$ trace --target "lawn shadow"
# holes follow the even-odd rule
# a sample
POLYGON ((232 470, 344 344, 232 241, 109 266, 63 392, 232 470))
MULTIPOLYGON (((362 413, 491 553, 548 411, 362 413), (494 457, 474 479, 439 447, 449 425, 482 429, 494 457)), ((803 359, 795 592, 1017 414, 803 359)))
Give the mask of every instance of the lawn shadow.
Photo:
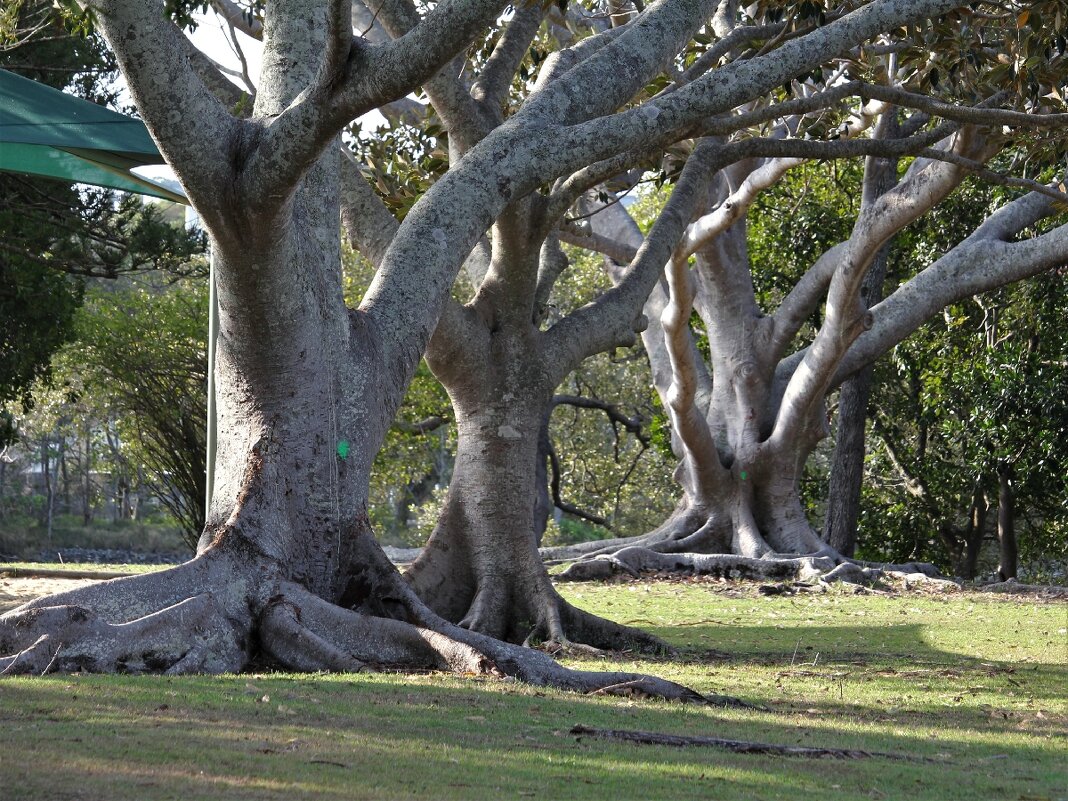
POLYGON ((282 674, 212 678, 111 677, 85 676, 0 681, 0 718, 6 738, 0 785, 15 790, 15 798, 99 798, 121 799, 196 798, 496 798, 795 798, 808 795, 849 800, 876 790, 891 797, 962 799, 1006 797, 1008 792, 1050 793, 1065 776, 1046 740, 1016 736, 975 740, 967 730, 941 732, 935 741, 902 727, 877 726, 861 735, 828 705, 816 705, 805 722, 781 712, 747 712, 568 695, 500 682, 468 682, 434 676, 294 676, 282 674), (598 728, 642 730, 900 753, 912 759, 835 761, 743 755, 702 748, 681 749, 613 743, 568 734, 575 723, 598 728))

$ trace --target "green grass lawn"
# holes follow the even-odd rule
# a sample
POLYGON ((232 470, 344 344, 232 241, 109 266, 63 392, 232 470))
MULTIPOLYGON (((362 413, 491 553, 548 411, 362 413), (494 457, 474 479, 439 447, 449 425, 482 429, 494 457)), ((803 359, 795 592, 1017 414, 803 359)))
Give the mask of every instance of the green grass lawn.
POLYGON ((0 799, 66 799, 476 799, 907 799, 911 801, 1068 799, 1068 603, 967 593, 947 595, 853 595, 844 590, 818 595, 761 598, 752 586, 689 582, 561 586, 567 597, 589 610, 652 630, 681 649, 677 659, 583 660, 575 665, 654 672, 707 692, 728 693, 765 706, 767 711, 735 710, 566 694, 504 682, 433 675, 253 675, 189 678, 74 676, 0 680, 0 799), (832 760, 743 755, 705 748, 676 749, 576 738, 567 731, 576 725, 891 752, 911 759, 832 760))

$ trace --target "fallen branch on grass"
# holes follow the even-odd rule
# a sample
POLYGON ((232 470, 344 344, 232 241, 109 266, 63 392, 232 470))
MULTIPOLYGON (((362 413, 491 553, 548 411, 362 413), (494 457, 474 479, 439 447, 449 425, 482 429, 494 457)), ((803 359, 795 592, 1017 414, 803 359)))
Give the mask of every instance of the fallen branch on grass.
POLYGON ((601 729, 593 728, 578 724, 571 728, 569 733, 578 736, 589 736, 604 739, 626 741, 638 744, 683 747, 699 746, 721 748, 738 753, 763 754, 782 756, 797 756, 813 758, 857 759, 875 757, 896 760, 936 761, 920 757, 852 749, 841 749, 783 745, 753 742, 711 737, 674 735, 654 732, 601 729))

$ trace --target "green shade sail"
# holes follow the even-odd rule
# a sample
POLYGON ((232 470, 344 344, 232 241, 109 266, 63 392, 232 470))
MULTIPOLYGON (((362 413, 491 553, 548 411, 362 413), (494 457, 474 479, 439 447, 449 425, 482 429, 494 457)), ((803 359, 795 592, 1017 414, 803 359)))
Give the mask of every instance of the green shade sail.
POLYGON ((142 122, 4 70, 0 70, 0 170, 50 177, 74 183, 85 183, 153 196, 181 203, 188 203, 184 196, 130 172, 133 167, 165 163, 142 122))

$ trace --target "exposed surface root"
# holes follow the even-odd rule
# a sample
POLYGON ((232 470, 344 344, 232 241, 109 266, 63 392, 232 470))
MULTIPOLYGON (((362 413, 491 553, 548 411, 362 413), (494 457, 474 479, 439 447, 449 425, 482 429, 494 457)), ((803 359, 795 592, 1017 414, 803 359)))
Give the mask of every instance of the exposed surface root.
POLYGON ((562 581, 600 580, 622 573, 635 577, 643 573, 668 572, 737 579, 792 580, 807 578, 829 572, 835 568, 833 560, 827 557, 812 557, 761 559, 724 554, 663 554, 646 548, 630 547, 614 553, 574 563, 555 578, 562 581))
POLYGON ((436 586, 410 587, 441 617, 457 622, 459 627, 513 643, 554 643, 562 647, 589 646, 596 649, 661 653, 670 650, 663 641, 640 630, 615 623, 575 608, 560 596, 543 566, 532 553, 530 563, 508 572, 503 570, 488 576, 467 576, 465 583, 456 582, 446 585, 443 593, 436 586))
POLYGON ((739 580, 844 582, 858 584, 870 584, 888 574, 916 583, 951 583, 939 578, 935 567, 925 563, 890 564, 868 563, 844 558, 828 548, 811 555, 768 554, 760 559, 730 554, 664 553, 653 549, 631 546, 608 554, 591 557, 574 563, 554 578, 560 581, 579 581, 604 580, 619 575, 635 577, 649 573, 669 573, 706 576, 739 580))
POLYGON ((1048 599, 1068 598, 1068 587, 1051 585, 1036 585, 1020 583, 1013 579, 1002 582, 986 585, 976 588, 982 592, 1034 595, 1041 598, 1048 599))
POLYGON ((129 673, 162 672, 170 674, 235 672, 245 665, 245 653, 241 634, 223 614, 210 593, 203 593, 144 617, 118 624, 103 621, 95 612, 80 606, 66 605, 15 609, 0 618, 0 652, 13 655, 0 658, 0 674, 15 674, 80 671, 129 673))
POLYGON ((263 649, 284 667, 296 670, 354 671, 368 666, 382 668, 438 669, 468 674, 497 674, 495 666, 478 651, 431 630, 398 620, 371 616, 331 604, 297 585, 287 583, 280 586, 281 596, 273 600, 264 615, 263 649))
POLYGON ((539 685, 585 693, 598 692, 616 695, 637 695, 695 703, 744 705, 743 701, 719 696, 708 698, 673 682, 633 673, 576 671, 562 666, 548 653, 495 639, 441 620, 409 592, 404 599, 411 612, 412 622, 372 617, 328 603, 296 585, 282 585, 282 597, 274 601, 267 616, 273 637, 265 639, 265 649, 284 666, 300 669, 331 669, 339 654, 369 666, 442 669, 465 674, 504 676, 539 685), (314 654, 298 648, 304 642, 315 642, 314 654), (325 657, 320 664, 309 663, 316 653, 325 657), (275 646, 280 634, 286 648, 275 646))
POLYGON ((619 624, 577 608, 561 599, 561 615, 565 629, 573 640, 596 648, 617 651, 626 651, 630 650, 653 654, 666 654, 672 651, 671 647, 663 640, 643 630, 619 624))
MULTIPOLYGON (((159 594, 139 577, 98 584, 29 603, 0 617, 0 675, 58 672, 213 673, 241 671, 257 649, 282 667, 303 671, 358 671, 370 668, 434 669, 466 674, 505 677, 576 692, 651 697, 687 702, 742 705, 742 701, 718 696, 709 698, 670 681, 635 673, 569 670, 543 651, 501 641, 443 621, 421 602, 399 576, 377 590, 395 602, 407 620, 378 617, 338 606, 289 581, 270 581, 251 594, 244 588, 227 596, 191 588, 213 572, 199 568, 177 572, 187 580, 187 598, 131 620, 113 612, 114 596, 123 596, 140 610, 153 599, 168 598, 180 585, 173 577, 163 582, 159 594)), ((592 637, 634 636, 634 631, 581 612, 562 602, 562 623, 592 637)))

